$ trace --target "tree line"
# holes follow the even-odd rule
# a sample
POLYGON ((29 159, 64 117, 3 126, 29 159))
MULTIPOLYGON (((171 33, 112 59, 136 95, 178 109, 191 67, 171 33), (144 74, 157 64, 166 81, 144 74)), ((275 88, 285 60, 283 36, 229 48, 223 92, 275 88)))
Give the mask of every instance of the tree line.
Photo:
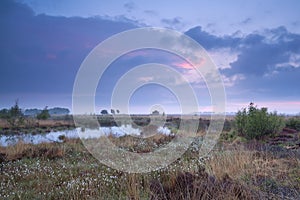
POLYGON ((9 109, 5 108, 0 110, 0 118, 5 119, 6 119, 8 123, 12 126, 16 126, 21 125, 24 121, 25 116, 30 116, 34 117, 39 120, 44 120, 48 119, 53 115, 61 115, 59 114, 67 115, 70 113, 69 109, 65 108, 59 108, 57 107, 49 109, 47 105, 43 110, 37 109, 25 109, 24 111, 19 107, 18 100, 17 100, 14 105, 10 108, 9 109))

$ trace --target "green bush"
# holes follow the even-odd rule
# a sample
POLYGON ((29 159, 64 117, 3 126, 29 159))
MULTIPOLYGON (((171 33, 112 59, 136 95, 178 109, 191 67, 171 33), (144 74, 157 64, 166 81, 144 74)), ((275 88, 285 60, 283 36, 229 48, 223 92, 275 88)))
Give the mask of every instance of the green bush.
POLYGON ((270 113, 269 114, 267 108, 258 108, 252 103, 247 107, 249 108, 244 108, 241 110, 237 112, 235 119, 235 126, 237 131, 239 135, 244 137, 248 139, 254 139, 254 138, 258 139, 266 135, 272 135, 281 130, 285 126, 284 121, 282 117, 278 116, 276 112, 270 113))
POLYGON ((8 119, 10 114, 8 109, 3 109, 1 110, 0 111, 0 118, 4 119, 8 119))
POLYGON ((5 117, 10 126, 10 127, 14 129, 19 127, 24 124, 24 116, 21 110, 21 109, 18 104, 18 100, 17 99, 14 106, 12 106, 8 111, 7 109, 6 117, 5 117))
POLYGON ((237 134, 236 130, 230 130, 229 132, 225 132, 223 131, 220 136, 220 139, 224 141, 228 141, 231 142, 233 141, 238 137, 237 134))
POLYGON ((286 127, 294 129, 298 131, 300 131, 300 116, 296 116, 298 117, 293 117, 288 119, 286 122, 286 127))
POLYGON ((37 115, 37 119, 41 120, 45 120, 51 117, 50 116, 50 115, 47 107, 45 107, 42 111, 42 112, 37 115))

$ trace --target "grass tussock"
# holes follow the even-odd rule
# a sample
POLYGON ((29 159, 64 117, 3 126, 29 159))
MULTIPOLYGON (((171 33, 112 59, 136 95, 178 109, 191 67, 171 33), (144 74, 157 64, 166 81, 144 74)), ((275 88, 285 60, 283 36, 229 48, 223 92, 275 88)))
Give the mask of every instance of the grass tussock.
POLYGON ((227 175, 221 178, 222 179, 217 179, 213 176, 209 175, 203 170, 196 173, 188 173, 190 172, 179 173, 174 181, 168 184, 164 184, 157 180, 151 182, 150 188, 151 194, 151 199, 155 200, 182 199, 188 199, 192 200, 201 199, 257 199, 261 196, 252 190, 234 181, 227 175))
POLYGON ((214 152, 210 158, 206 163, 206 168, 208 169, 209 173, 214 175, 218 178, 220 178, 227 174, 231 177, 235 178, 235 179, 239 177, 243 174, 247 172, 249 172, 250 169, 254 167, 253 164, 255 160, 255 152, 251 151, 243 150, 236 150, 232 151, 226 151, 214 152))

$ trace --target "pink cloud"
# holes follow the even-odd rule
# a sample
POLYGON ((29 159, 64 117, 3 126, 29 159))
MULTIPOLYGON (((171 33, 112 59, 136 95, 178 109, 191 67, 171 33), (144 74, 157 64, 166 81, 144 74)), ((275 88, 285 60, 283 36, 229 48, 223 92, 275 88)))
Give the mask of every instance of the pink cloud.
MULTIPOLYGON (((195 69, 193 65, 186 61, 179 60, 181 61, 176 61, 171 64, 180 68, 189 70, 193 70, 195 69)), ((199 67, 203 65, 205 62, 205 60, 203 59, 201 59, 198 64, 197 62, 195 65, 195 67, 199 67)))
POLYGON ((190 63, 186 62, 182 61, 184 62, 176 62, 172 63, 173 65, 184 69, 194 69, 194 68, 190 63))

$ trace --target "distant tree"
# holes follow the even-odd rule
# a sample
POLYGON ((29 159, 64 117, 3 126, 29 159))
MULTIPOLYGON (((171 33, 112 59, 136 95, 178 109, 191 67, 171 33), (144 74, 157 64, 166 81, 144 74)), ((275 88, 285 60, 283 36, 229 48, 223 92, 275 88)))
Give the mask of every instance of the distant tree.
POLYGON ((0 118, 5 119, 7 119, 9 116, 9 110, 7 109, 4 109, 0 110, 0 118))
POLYGON ((152 112, 152 115, 159 115, 160 114, 159 111, 155 110, 152 112))
POLYGON ((42 112, 37 115, 37 119, 41 120, 45 120, 50 118, 50 114, 49 113, 47 105, 42 111, 42 112))
POLYGON ((48 110, 50 115, 66 115, 70 113, 70 110, 66 108, 65 108, 56 107, 52 108, 48 110))
POLYGON ((116 111, 118 115, 120 113, 121 112, 117 109, 116 111))
POLYGON ((113 109, 111 109, 111 114, 115 115, 113 114, 115 114, 115 110, 113 109))
POLYGON ((24 116, 18 104, 18 100, 16 100, 15 105, 11 107, 8 111, 7 121, 10 125, 13 129, 14 128, 18 127, 24 123, 24 116))
POLYGON ((39 114, 39 112, 40 114, 42 110, 34 108, 35 109, 25 109, 24 114, 26 116, 35 116, 39 114))
POLYGON ((107 115, 108 113, 108 111, 104 109, 105 110, 101 110, 101 114, 103 115, 107 115))

